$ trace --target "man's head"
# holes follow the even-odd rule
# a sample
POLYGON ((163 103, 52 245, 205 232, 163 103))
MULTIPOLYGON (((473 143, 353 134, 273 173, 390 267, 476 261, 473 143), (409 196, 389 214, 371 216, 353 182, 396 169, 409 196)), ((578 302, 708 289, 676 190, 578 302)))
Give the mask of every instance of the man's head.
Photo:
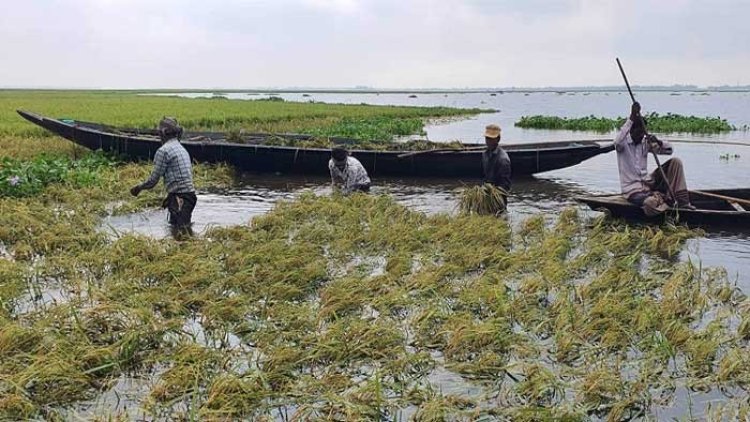
POLYGON ((182 127, 178 123, 175 118, 171 117, 164 117, 159 123, 158 127, 158 131, 162 142, 175 138, 180 139, 182 135, 183 131, 182 127))
POLYGON ((501 137, 501 129, 498 125, 494 124, 489 124, 491 125, 486 126, 485 133, 485 142, 489 150, 495 149, 498 145, 500 141, 501 137))
POLYGON ((341 147, 334 147, 331 152, 331 156, 334 162, 334 165, 340 169, 343 169, 346 165, 348 154, 347 150, 341 147))

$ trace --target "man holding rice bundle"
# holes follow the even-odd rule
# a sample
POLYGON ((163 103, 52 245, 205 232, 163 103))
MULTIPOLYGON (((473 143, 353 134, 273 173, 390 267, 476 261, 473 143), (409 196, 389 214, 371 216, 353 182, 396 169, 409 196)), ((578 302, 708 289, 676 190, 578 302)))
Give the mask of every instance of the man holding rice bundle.
POLYGON ((485 130, 485 142, 487 147, 482 156, 482 185, 465 189, 462 195, 459 206, 462 211, 470 214, 487 215, 499 215, 505 212, 507 204, 507 196, 511 186, 511 162, 509 156, 499 145, 501 137, 501 128, 495 124, 489 124, 485 130))
POLYGON ((482 155, 482 179, 483 183, 489 183, 505 191, 506 194, 511 190, 511 162, 509 156, 499 145, 501 138, 501 128, 495 124, 489 124, 485 130, 485 141, 487 148, 482 155))

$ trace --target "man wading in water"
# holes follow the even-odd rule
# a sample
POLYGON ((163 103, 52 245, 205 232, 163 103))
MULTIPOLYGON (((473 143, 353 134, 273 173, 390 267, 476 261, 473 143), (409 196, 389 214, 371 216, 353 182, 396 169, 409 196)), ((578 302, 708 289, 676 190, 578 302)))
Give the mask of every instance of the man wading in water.
POLYGON ((672 146, 668 142, 659 140, 655 136, 646 134, 646 123, 640 113, 641 109, 639 102, 635 102, 632 106, 630 116, 621 129, 614 141, 617 154, 619 174, 621 184, 622 194, 628 201, 641 207, 646 215, 651 216, 657 215, 667 210, 669 204, 674 204, 675 199, 679 208, 696 209, 690 202, 682 163, 679 158, 673 158, 661 165, 667 180, 666 181, 658 169, 649 175, 647 171, 648 153, 653 152, 657 154, 672 155, 672 146), (670 187, 676 198, 666 198, 670 187))
POLYGON ((332 187, 334 191, 339 190, 345 195, 354 192, 369 192, 371 183, 368 175, 365 169, 360 162, 356 158, 349 156, 348 152, 343 148, 338 147, 332 149, 331 158, 328 165, 332 181, 332 187))
POLYGON ((482 155, 482 179, 483 183, 489 183, 501 189, 507 204, 507 195, 511 188, 511 162, 509 157, 505 150, 498 145, 501 139, 501 128, 495 124, 491 124, 486 127, 484 136, 487 148, 482 155))
POLYGON ((157 185, 160 178, 164 176, 164 182, 168 195, 161 206, 169 211, 169 223, 172 229, 172 235, 177 239, 187 235, 192 235, 191 220, 192 213, 197 201, 193 183, 191 159, 187 151, 179 142, 183 131, 174 118, 165 117, 159 122, 158 130, 162 144, 154 156, 154 168, 148 179, 144 182, 130 189, 130 193, 135 197, 144 189, 150 189, 157 185))

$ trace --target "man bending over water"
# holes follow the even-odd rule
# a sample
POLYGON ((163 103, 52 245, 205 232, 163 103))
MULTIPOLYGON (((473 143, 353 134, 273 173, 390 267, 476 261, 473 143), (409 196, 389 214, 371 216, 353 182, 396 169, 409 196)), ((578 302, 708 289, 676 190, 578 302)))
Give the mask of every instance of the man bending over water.
POLYGON ((192 235, 191 222, 192 213, 197 201, 193 181, 191 160, 189 154, 179 141, 182 135, 183 130, 174 118, 165 117, 159 122, 158 130, 162 144, 154 156, 154 167, 152 173, 146 181, 130 189, 132 196, 137 196, 142 190, 153 188, 163 176, 168 195, 161 206, 168 209, 169 215, 169 223, 173 230, 173 235, 177 238, 185 234, 192 235))
POLYGON ((354 192, 369 192, 370 188, 370 180, 366 170, 356 158, 349 156, 348 151, 343 148, 337 147, 332 149, 331 158, 328 165, 332 181, 332 186, 335 191, 340 189, 344 195, 354 192))
POLYGON ((645 121, 640 113, 641 109, 640 104, 636 102, 632 106, 630 116, 617 135, 614 141, 617 154, 619 174, 623 196, 630 202, 641 207, 647 215, 652 216, 663 212, 676 201, 678 208, 696 209, 690 202, 682 161, 678 158, 672 158, 661 165, 666 176, 666 181, 658 169, 649 175, 647 169, 649 152, 668 155, 672 155, 672 146, 666 141, 659 140, 655 136, 647 134, 645 121), (666 198, 670 186, 676 198, 666 198))

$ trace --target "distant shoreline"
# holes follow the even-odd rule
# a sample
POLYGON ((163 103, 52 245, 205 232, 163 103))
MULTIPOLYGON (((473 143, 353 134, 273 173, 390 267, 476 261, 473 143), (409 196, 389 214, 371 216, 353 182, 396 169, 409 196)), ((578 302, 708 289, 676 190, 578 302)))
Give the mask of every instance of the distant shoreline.
MULTIPOLYGON (((65 88, 0 88, 0 92, 5 91, 37 91, 41 92, 58 91, 104 92, 137 93, 176 93, 211 93, 222 94, 233 93, 256 94, 282 94, 299 93, 322 94, 472 94, 481 93, 501 95, 507 93, 568 93, 627 92, 624 87, 546 87, 544 88, 487 88, 465 89, 387 89, 361 88, 315 88, 241 89, 199 89, 195 88, 165 89, 107 89, 65 88)), ((634 86, 633 90, 637 92, 693 92, 697 93, 750 92, 750 86, 728 87, 711 87, 705 88, 685 86, 666 87, 634 86)))

